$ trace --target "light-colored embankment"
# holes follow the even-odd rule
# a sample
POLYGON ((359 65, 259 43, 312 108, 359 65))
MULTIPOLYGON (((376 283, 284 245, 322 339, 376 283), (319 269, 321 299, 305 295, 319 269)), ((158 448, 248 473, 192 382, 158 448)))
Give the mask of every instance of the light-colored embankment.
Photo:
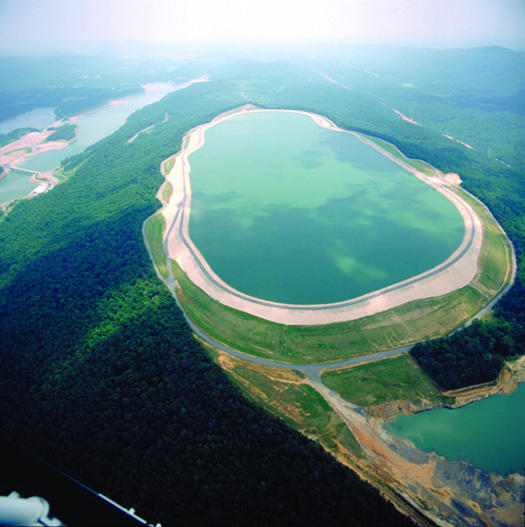
POLYGON ((378 313, 412 301, 438 296, 455 291, 469 284, 476 276, 483 235, 481 222, 474 210, 467 203, 451 190, 451 186, 444 181, 426 176, 409 165, 358 134, 340 129, 327 119, 319 115, 303 112, 296 112, 310 116, 320 126, 352 134, 440 192, 456 206, 465 223, 465 235, 461 244, 449 258, 438 266, 416 277, 361 297, 334 304, 305 306, 299 306, 274 303, 251 297, 235 290, 215 275, 190 238, 188 232, 188 222, 191 206, 191 192, 189 155, 204 145, 206 131, 211 127, 242 112, 279 111, 293 111, 289 110, 260 110, 248 107, 220 116, 208 123, 191 130, 184 139, 181 151, 176 157, 174 165, 167 177, 174 189, 169 202, 163 211, 167 227, 166 246, 169 257, 175 259, 191 280, 211 297, 228 306, 274 322, 293 325, 314 325, 353 320, 378 313))

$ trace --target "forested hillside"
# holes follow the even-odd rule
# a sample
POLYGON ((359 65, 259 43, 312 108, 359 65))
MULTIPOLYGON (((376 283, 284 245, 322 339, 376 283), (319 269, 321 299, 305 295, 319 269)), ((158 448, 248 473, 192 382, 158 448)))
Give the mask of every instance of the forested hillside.
MULTIPOLYGON (((322 448, 246 401, 212 362, 195 339, 170 295, 157 279, 144 246, 141 229, 143 221, 159 206, 153 197, 162 181, 159 169, 161 160, 178 150, 186 130, 244 102, 236 82, 197 84, 135 114, 121 130, 68 163, 69 180, 34 200, 20 202, 0 223, 0 328, 1 332, 0 407, 2 437, 22 446, 73 477, 127 507, 134 507, 141 516, 164 525, 352 525, 389 526, 410 524, 378 492, 332 458, 322 448), (150 134, 142 134, 131 144, 126 143, 137 131, 158 122, 150 134)), ((11 492, 8 481, 0 481, 3 493, 11 492)))
POLYGON ((162 81, 168 78, 174 62, 155 59, 140 60, 132 57, 127 58, 65 55, 56 57, 0 57, 0 121, 11 118, 29 111, 37 107, 56 107, 55 112, 58 118, 72 116, 111 100, 139 92, 142 84, 151 81, 162 81))
MULTIPOLYGON (((523 352, 525 300, 525 162, 517 153, 523 143, 523 116, 497 104, 487 108, 475 102, 471 92, 439 95, 445 111, 431 111, 438 102, 423 81, 403 74, 404 83, 422 85, 416 88, 399 87, 401 79, 382 70, 380 83, 356 61, 301 60, 293 64, 248 61, 232 64, 203 59, 193 69, 211 74, 212 80, 171 94, 157 104, 135 113, 122 129, 66 164, 67 180, 47 194, 20 203, 0 219, 0 418, 2 436, 23 446, 82 482, 149 519, 167 525, 223 524, 240 525, 404 525, 408 523, 372 489, 313 443, 247 402, 213 363, 195 340, 172 299, 155 276, 142 239, 142 222, 160 206, 154 197, 162 181, 160 161, 176 152, 186 131, 224 111, 249 103, 264 107, 304 109, 325 115, 341 127, 362 131, 392 142, 408 156, 427 160, 442 171, 459 173, 466 187, 488 205, 513 241, 518 261, 517 282, 495 311, 495 316, 445 340, 425 345, 418 360, 444 388, 450 381, 455 387, 494 378, 504 359, 523 352), (392 108, 412 116, 420 125, 403 120, 392 108), (131 136, 153 124, 157 125, 129 144, 131 136), (447 132, 474 147, 470 148, 445 137, 447 132), (466 361, 474 375, 462 377, 466 361), (498 137, 489 149, 491 126, 498 137), (458 108, 459 94, 468 108, 458 108), (466 127, 466 111, 474 125, 466 127), (456 133, 468 128, 469 138, 456 133), (435 377, 437 369, 447 377, 435 377)), ((519 97, 515 92, 495 90, 490 97, 519 97)), ((10 491, 8 482, 1 482, 3 492, 10 491)))

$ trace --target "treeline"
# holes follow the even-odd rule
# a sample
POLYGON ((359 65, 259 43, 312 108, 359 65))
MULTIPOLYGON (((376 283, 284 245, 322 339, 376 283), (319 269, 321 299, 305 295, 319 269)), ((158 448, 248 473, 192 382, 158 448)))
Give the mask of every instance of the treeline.
MULTIPOLYGON (((0 223, 0 419, 2 436, 25 448, 81 482, 127 507, 134 507, 141 516, 164 525, 311 525, 391 526, 411 524, 371 487, 314 443, 245 400, 198 344, 173 300, 154 273, 142 239, 141 224, 158 206, 154 196, 162 181, 159 169, 161 160, 179 149, 184 132, 222 112, 245 103, 237 83, 220 82, 197 85, 173 94, 132 116, 122 129, 68 162, 70 178, 51 192, 16 206, 0 223), (138 131, 154 123, 160 123, 131 144, 126 141, 138 131), (161 124, 166 111, 171 117, 161 124)), ((10 492, 9 481, 0 481, 1 490, 10 492)))
POLYGON ((445 391, 493 381, 498 377, 506 359, 525 353, 525 334, 522 327, 509 328, 510 324, 499 319, 495 319, 490 322, 474 321, 470 326, 447 337, 432 342, 418 343, 411 349, 410 353, 427 374, 445 391), (522 335, 518 340, 510 335, 522 335))
POLYGON ((173 62, 169 60, 111 57, 66 55, 45 57, 0 57, 0 122, 40 107, 56 107, 55 112, 58 118, 72 116, 109 101, 141 91, 141 85, 147 82, 167 80, 173 68, 173 62))
POLYGON ((0 134, 0 147, 5 146, 19 139, 25 135, 29 133, 38 131, 37 129, 28 127, 29 128, 22 128, 14 130, 6 134, 0 134))

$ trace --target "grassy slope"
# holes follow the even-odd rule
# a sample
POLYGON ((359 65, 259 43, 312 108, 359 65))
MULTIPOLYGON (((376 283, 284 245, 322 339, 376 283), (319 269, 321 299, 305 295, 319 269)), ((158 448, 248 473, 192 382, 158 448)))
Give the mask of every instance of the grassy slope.
POLYGON ((326 448, 337 456, 350 461, 349 453, 362 458, 361 447, 351 432, 338 414, 330 407, 322 396, 311 386, 306 382, 302 374, 292 371, 266 367, 228 356, 216 350, 211 350, 208 346, 211 356, 227 373, 230 378, 250 400, 261 406, 271 414, 283 419, 288 425, 300 431, 306 435, 318 439, 326 448))
POLYGON ((165 252, 162 241, 166 226, 164 216, 157 214, 147 220, 144 225, 144 230, 147 241, 156 265, 160 273, 164 278, 168 278, 168 271, 165 252))
POLYGON ((398 357, 345 369, 328 372, 323 375, 323 381, 326 386, 336 391, 345 399, 359 406, 368 407, 394 401, 408 401, 417 406, 424 402, 437 404, 445 402, 447 398, 443 396, 439 390, 418 367, 414 360, 408 355, 404 354, 398 357))

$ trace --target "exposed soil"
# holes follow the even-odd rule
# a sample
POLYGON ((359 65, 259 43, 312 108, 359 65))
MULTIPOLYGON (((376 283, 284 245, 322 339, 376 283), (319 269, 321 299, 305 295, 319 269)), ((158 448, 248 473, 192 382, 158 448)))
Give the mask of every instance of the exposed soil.
MULTIPOLYGON (((322 385, 314 382, 314 386, 343 418, 361 445, 366 457, 365 461, 355 458, 354 463, 363 470, 376 476, 376 481, 393 489, 438 524, 445 526, 521 526, 522 520, 525 478, 517 474, 506 477, 491 473, 486 473, 465 462, 448 460, 434 453, 427 454, 418 450, 411 442, 395 438, 386 432, 383 419, 364 414, 357 408, 344 401, 336 394, 322 385)), ((399 411, 414 409, 410 405, 396 402, 394 407, 399 411)), ((395 504, 397 497, 391 496, 395 504)), ((389 407, 383 406, 383 412, 389 407)))
POLYGON ((459 175, 455 173, 448 173, 443 175, 443 178, 447 181, 456 186, 457 186, 461 185, 462 181, 459 175))
POLYGON ((0 165, 15 165, 20 162, 26 157, 46 151, 62 149, 70 143, 63 141, 58 141, 44 142, 53 132, 53 130, 40 132, 32 132, 24 136, 18 140, 5 146, 0 149, 0 165), (27 148, 29 152, 23 150, 27 148))

